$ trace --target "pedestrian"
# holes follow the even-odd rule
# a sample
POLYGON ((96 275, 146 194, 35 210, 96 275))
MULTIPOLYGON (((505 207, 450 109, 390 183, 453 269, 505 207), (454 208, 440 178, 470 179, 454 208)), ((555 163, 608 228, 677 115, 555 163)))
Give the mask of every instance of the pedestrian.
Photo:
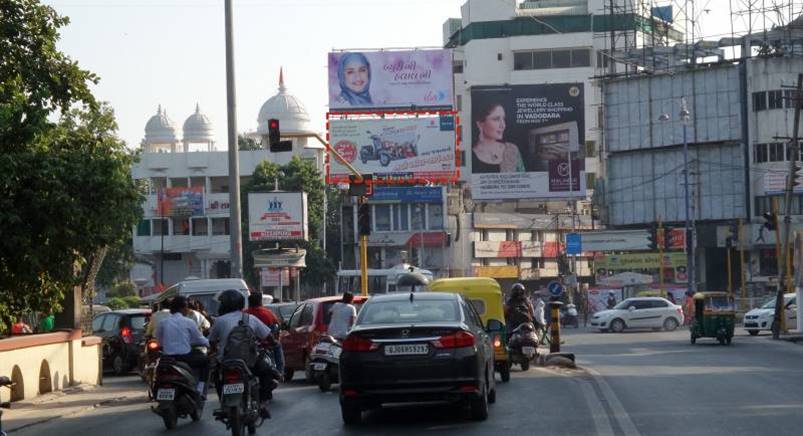
POLYGON ((38 329, 39 333, 43 333, 50 332, 54 329, 54 324, 55 318, 52 313, 41 313, 39 323, 38 329))
POLYGON ((328 333, 332 336, 339 339, 344 339, 354 323, 357 314, 355 306, 352 304, 353 300, 353 294, 349 292, 345 292, 342 297, 341 301, 334 304, 330 311, 331 315, 328 329, 328 333))
POLYGON ((686 294, 684 308, 685 313, 684 324, 691 325, 694 312, 694 303, 693 294, 691 291, 687 291, 686 294))
POLYGON ((15 323, 11 326, 11 334, 14 335, 30 334, 34 332, 31 327, 26 323, 24 321, 22 316, 18 316, 15 323))
POLYGON ((617 302, 614 291, 609 291, 608 296, 606 303, 606 307, 608 310, 612 309, 616 306, 617 302))
POLYGON ((540 339, 544 333, 545 335, 546 328, 545 307, 545 303, 542 298, 540 293, 535 293, 534 296, 535 299, 533 304, 534 314, 534 322, 536 329, 536 333, 540 339))

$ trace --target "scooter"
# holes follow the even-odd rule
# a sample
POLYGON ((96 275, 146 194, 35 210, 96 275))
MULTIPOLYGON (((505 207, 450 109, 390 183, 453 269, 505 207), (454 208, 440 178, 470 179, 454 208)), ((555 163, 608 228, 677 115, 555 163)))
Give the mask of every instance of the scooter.
POLYGON ((161 355, 161 350, 159 344, 155 339, 151 338, 144 343, 142 352, 139 357, 138 368, 139 375, 146 384, 149 399, 153 400, 155 395, 154 386, 156 367, 158 366, 161 355))
POLYGON ((508 345, 511 364, 519 364, 524 372, 529 369, 530 363, 537 355, 537 345, 539 340, 534 327, 533 323, 521 323, 517 328, 513 330, 508 345))
POLYGON ((155 370, 154 389, 156 393, 155 398, 158 404, 150 409, 162 418, 166 428, 171 429, 175 428, 179 417, 184 418, 188 416, 194 421, 200 420, 205 402, 202 397, 202 393, 197 391, 198 377, 190 367, 185 363, 168 356, 163 356, 159 360, 155 370))
POLYGON ((560 318, 561 326, 567 326, 571 325, 578 329, 579 323, 578 312, 575 304, 566 304, 561 310, 560 318))
POLYGON ((331 384, 339 382, 339 358, 342 351, 342 347, 339 341, 330 335, 321 337, 320 342, 312 349, 310 365, 313 377, 321 391, 325 392, 331 389, 331 384))
POLYGON ((228 359, 220 362, 216 377, 216 382, 221 408, 214 411, 215 420, 223 422, 231 432, 232 436, 239 436, 244 435, 247 429, 248 434, 254 434, 257 427, 261 426, 263 419, 260 415, 259 380, 249 369, 244 360, 240 359, 228 359))
MULTIPOLYGON (((7 433, 2 430, 2 409, 11 409, 11 401, 5 402, 0 403, 0 436, 7 436, 7 433)), ((6 376, 2 376, 0 379, 0 387, 5 387, 11 390, 15 384, 6 376)))

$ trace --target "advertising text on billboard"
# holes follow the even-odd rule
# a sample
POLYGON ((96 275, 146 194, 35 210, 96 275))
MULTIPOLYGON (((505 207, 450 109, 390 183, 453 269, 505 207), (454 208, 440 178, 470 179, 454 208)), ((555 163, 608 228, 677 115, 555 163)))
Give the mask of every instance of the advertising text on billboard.
POLYGON ((277 192, 269 193, 248 193, 249 225, 249 241, 308 240, 307 193, 277 192))

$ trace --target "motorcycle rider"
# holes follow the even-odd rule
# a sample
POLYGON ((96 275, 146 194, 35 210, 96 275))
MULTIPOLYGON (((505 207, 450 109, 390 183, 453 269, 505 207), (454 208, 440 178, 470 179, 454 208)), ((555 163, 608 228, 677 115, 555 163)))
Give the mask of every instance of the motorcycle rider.
MULTIPOLYGON (((219 304, 218 314, 209 336, 210 342, 217 351, 218 359, 222 360, 225 353, 225 349, 230 332, 236 327, 243 318, 243 311, 245 307, 245 299, 239 291, 232 289, 222 292, 218 297, 219 304)), ((271 369, 264 360, 257 358, 253 367, 249 367, 250 371, 259 378, 260 386, 260 405, 263 416, 269 416, 268 407, 268 400, 273 382, 271 369)), ((271 333, 269 328, 255 316, 246 315, 247 322, 257 337, 261 340, 266 340, 271 333)))
POLYGON ((155 336, 156 327, 158 326, 159 322, 166 318, 170 316, 169 306, 167 301, 163 301, 160 303, 158 302, 153 304, 152 310, 152 314, 149 320, 145 330, 145 337, 150 338, 155 336))
POLYGON ((259 291, 254 291, 249 294, 248 301, 248 308, 245 312, 256 317, 272 330, 273 335, 270 336, 268 342, 273 352, 277 368, 280 373, 284 373, 284 365, 283 350, 281 344, 278 340, 278 334, 280 323, 274 314, 268 309, 264 307, 262 303, 263 299, 263 294, 259 291))
POLYGON ((197 389, 204 397, 206 379, 208 381, 208 360, 203 351, 193 348, 194 346, 209 347, 209 341, 201 335, 194 321, 186 317, 188 310, 188 303, 186 297, 178 296, 172 300, 170 308, 170 315, 159 322, 155 330, 155 336, 162 349, 163 356, 169 356, 186 363, 200 374, 197 389))
POLYGON ((505 305, 505 317, 508 322, 508 329, 509 334, 520 325, 527 322, 532 323, 534 318, 534 310, 532 305, 526 296, 526 290, 523 284, 517 283, 511 287, 510 297, 505 305))

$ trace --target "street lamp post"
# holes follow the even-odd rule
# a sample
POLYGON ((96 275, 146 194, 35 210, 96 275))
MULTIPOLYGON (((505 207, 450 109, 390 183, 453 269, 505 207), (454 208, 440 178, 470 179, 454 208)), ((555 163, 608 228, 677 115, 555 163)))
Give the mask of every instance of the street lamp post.
POLYGON ((231 277, 243 278, 243 257, 241 241, 241 213, 239 167, 236 118, 236 106, 233 49, 233 21, 232 0, 225 0, 225 39, 227 100, 228 142, 228 151, 230 222, 231 268, 231 277))

